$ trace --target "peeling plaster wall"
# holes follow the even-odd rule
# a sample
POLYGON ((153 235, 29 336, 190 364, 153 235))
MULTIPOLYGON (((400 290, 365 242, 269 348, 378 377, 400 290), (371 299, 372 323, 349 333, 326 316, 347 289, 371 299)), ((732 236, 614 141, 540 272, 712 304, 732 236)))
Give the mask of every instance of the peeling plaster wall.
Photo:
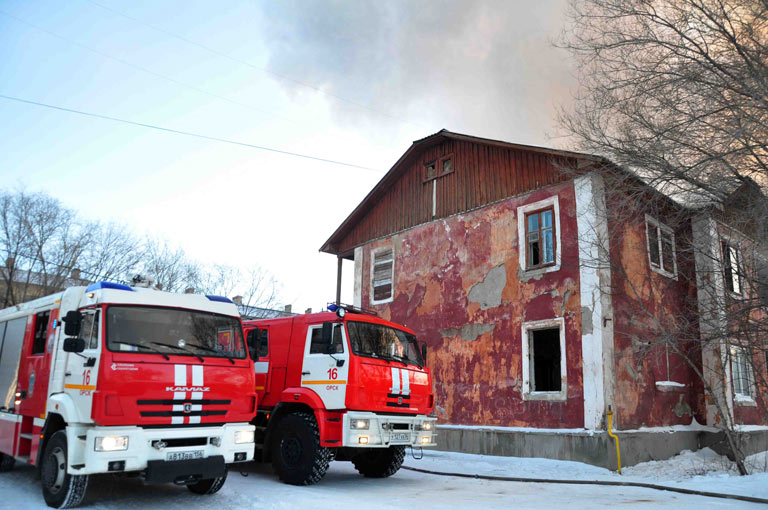
MULTIPOLYGON (((609 194, 607 201, 612 266, 611 271, 611 290, 613 309, 615 390, 614 405, 616 428, 624 429, 682 424, 689 424, 694 416, 699 423, 705 423, 703 386, 692 368, 679 356, 670 351, 668 376, 666 351, 658 340, 658 330, 672 331, 685 325, 689 338, 698 338, 698 317, 694 262, 689 249, 692 233, 690 224, 675 232, 678 275, 677 280, 651 271, 647 250, 645 216, 638 214, 627 218, 627 198, 609 194), (684 387, 655 385, 668 379, 685 385, 684 387), (623 210, 616 204, 616 200, 622 202, 623 210)), ((702 365, 693 343, 686 347, 692 349, 691 356, 698 367, 702 365)), ((665 218, 656 218, 663 223, 665 218)))
POLYGON ((395 235, 362 246, 362 306, 375 309, 384 317, 412 328, 429 346, 428 363, 435 379, 436 413, 442 423, 474 425, 531 426, 546 428, 577 428, 585 426, 582 386, 581 314, 575 198, 573 184, 569 182, 554 185, 475 210, 418 226, 395 235), (564 316, 567 372, 567 399, 562 402, 522 399, 522 323, 564 316), (517 207, 545 199, 556 194, 559 201, 561 236, 561 269, 529 278, 520 272, 517 227, 517 207), (395 253, 394 300, 390 303, 371 306, 371 251, 385 245, 393 245, 395 253))

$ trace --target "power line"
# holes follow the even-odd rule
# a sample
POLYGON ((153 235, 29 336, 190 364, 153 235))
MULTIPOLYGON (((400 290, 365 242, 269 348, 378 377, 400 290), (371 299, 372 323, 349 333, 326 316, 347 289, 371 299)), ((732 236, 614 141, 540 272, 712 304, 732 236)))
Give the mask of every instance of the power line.
POLYGON ((426 128, 424 126, 377 109, 362 103, 347 99, 336 94, 326 91, 319 87, 309 83, 304 82, 266 68, 255 65, 251 63, 197 42, 189 39, 148 23, 117 10, 99 3, 93 0, 84 0, 103 9, 147 27, 151 29, 166 35, 202 49, 210 53, 248 67, 261 72, 266 73, 288 82, 313 90, 321 94, 349 104, 372 112, 385 117, 420 128, 426 128))
POLYGON ((188 84, 149 69, 129 62, 63 36, 54 32, 48 30, 0 9, 0 13, 20 23, 76 46, 84 49, 102 57, 162 79, 205 95, 239 106, 248 108, 289 122, 298 126, 299 122, 270 111, 217 94, 205 90, 196 86, 188 84))
POLYGON ((168 128, 150 124, 142 123, 110 116, 73 109, 34 101, 6 95, 0 93, 0 98, 76 114, 96 118, 152 129, 167 132, 213 141, 251 148, 280 154, 303 158, 347 167, 360 169, 383 174, 382 170, 344 162, 288 151, 216 137, 168 128))

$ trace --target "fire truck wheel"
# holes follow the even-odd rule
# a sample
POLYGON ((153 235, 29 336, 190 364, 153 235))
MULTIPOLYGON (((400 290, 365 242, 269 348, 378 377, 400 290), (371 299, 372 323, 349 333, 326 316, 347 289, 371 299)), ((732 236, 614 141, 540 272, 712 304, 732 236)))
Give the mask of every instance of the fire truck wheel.
POLYGON ((327 471, 331 457, 330 449, 321 446, 318 425, 314 415, 307 413, 294 413, 286 416, 277 424, 276 437, 272 444, 272 463, 275 471, 283 482, 294 485, 311 485, 320 481, 327 471))
POLYGON ((227 474, 226 470, 223 476, 211 479, 205 479, 193 484, 187 485, 187 487, 192 493, 203 495, 210 495, 219 491, 223 486, 227 478, 227 474))
POLYGON ((51 436, 46 445, 41 464, 41 478, 43 495, 48 506, 55 508, 70 508, 78 505, 84 498, 88 483, 88 475, 72 475, 67 473, 67 440, 65 431, 58 431, 51 436))
POLYGON ((1 453, 0 454, 0 472, 5 472, 10 471, 14 467, 15 461, 14 457, 1 453))
POLYGON ((405 456, 405 446, 390 446, 389 448, 383 449, 372 449, 365 452, 352 458, 352 462, 359 473, 367 477, 378 478, 382 478, 391 476, 399 470, 403 463, 405 456))

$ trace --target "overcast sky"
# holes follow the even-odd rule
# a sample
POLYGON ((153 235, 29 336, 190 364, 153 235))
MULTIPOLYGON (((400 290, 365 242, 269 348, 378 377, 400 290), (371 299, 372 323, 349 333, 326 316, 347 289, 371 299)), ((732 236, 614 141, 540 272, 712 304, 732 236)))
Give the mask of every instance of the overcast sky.
MULTIPOLYGON (((299 310, 319 308, 335 297, 336 259, 317 250, 414 140, 443 129, 514 142, 561 147, 553 117, 559 105, 566 104, 575 84, 566 53, 550 45, 564 27, 565 0, 515 1, 236 1, 0 0, 0 95, 146 124, 367 167, 355 168, 101 119, 0 98, 0 186, 45 191, 88 218, 125 223, 135 232, 168 239, 199 261, 244 266, 257 264, 271 271, 282 284, 282 301, 299 310)), ((343 301, 352 302, 352 263, 345 263, 343 301)))

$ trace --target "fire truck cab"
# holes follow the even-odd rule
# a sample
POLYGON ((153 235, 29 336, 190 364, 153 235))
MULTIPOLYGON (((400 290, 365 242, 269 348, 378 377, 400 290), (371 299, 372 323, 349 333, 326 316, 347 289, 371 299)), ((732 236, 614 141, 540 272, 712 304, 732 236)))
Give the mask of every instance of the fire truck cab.
POLYGON ((284 318, 244 321, 247 343, 255 360, 256 390, 259 394, 259 408, 254 423, 256 427, 256 458, 271 462, 280 479, 289 484, 306 485, 318 482, 324 475, 331 460, 350 460, 361 474, 370 477, 387 477, 398 471, 404 459, 406 447, 435 446, 435 418, 429 416, 434 407, 431 374, 425 363, 426 347, 419 344, 412 330, 362 311, 329 305, 332 311, 284 318))
POLYGON ((38 466, 45 503, 58 509, 78 505, 85 496, 89 475, 99 473, 138 473, 148 482, 171 482, 187 486, 193 493, 210 494, 219 490, 226 479, 226 464, 252 460, 254 428, 250 423, 256 408, 253 367, 243 342, 242 325, 235 304, 219 296, 183 295, 101 281, 87 287, 76 287, 0 311, 0 471, 10 470, 17 461, 38 466))

